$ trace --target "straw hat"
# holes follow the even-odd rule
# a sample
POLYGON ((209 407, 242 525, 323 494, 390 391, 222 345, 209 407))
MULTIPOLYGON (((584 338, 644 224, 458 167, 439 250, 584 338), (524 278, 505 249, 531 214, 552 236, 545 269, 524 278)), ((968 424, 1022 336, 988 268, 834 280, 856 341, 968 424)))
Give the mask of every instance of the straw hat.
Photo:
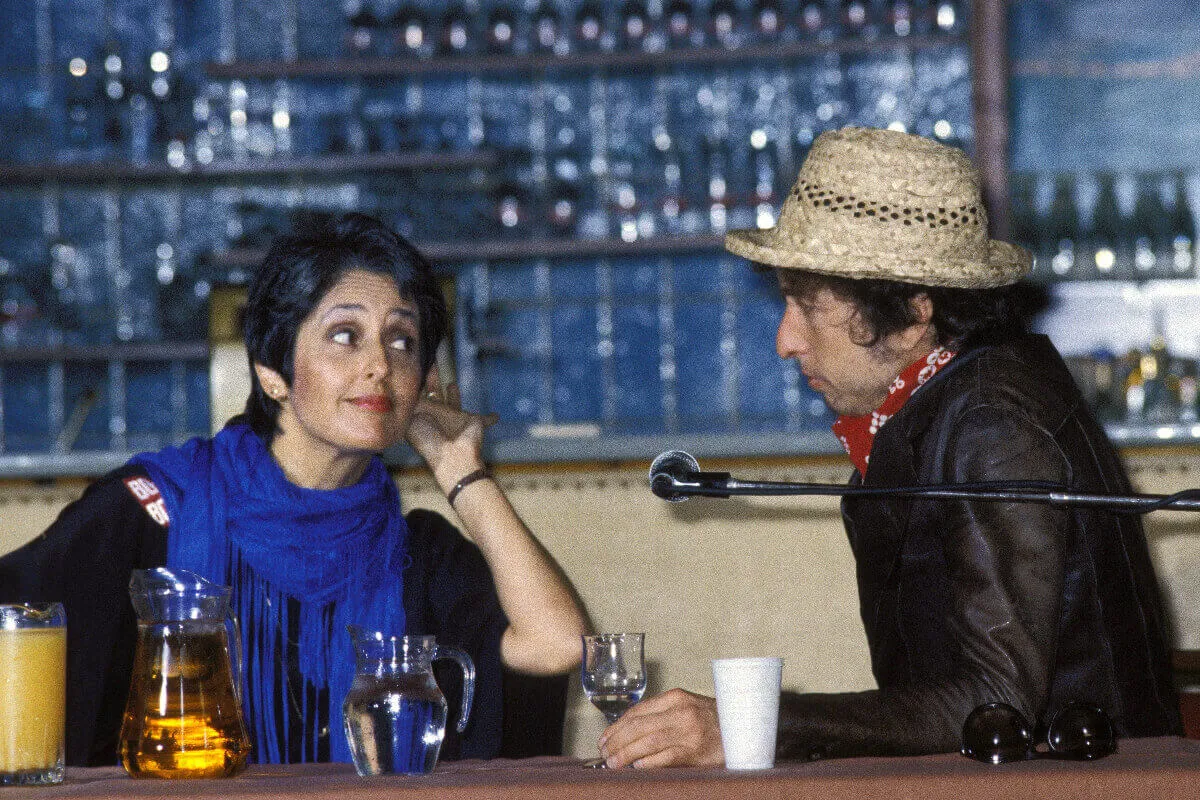
POLYGON ((851 278, 879 278, 931 286, 982 288, 1012 284, 1030 271, 1033 257, 1020 246, 989 239, 978 174, 963 151, 921 137, 889 130, 849 127, 820 134, 813 144, 791 192, 785 200, 776 227, 763 230, 731 230, 724 237, 728 251, 763 264, 851 278))

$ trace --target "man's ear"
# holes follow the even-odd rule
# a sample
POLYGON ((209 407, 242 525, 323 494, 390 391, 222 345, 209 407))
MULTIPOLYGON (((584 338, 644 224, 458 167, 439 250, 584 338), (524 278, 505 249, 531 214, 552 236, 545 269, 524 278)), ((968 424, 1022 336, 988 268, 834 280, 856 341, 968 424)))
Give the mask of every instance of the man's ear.
POLYGON ((909 301, 910 307, 913 311, 914 319, 921 324, 929 323, 932 318, 933 310, 933 304, 931 299, 927 293, 922 292, 912 297, 909 301))
POLYGON ((914 296, 908 301, 913 314, 914 322, 902 330, 894 334, 894 343, 901 350, 906 350, 917 346, 928 336, 932 336, 936 340, 936 333, 932 327, 933 304, 932 300, 927 293, 922 292, 914 296))

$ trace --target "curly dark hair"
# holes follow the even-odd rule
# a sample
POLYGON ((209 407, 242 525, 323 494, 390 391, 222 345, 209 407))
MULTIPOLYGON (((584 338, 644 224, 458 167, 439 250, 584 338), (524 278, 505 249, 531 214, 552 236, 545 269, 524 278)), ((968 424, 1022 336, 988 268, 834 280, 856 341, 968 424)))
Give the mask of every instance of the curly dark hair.
POLYGON ((243 415, 238 416, 269 444, 277 433, 280 404, 265 392, 253 367, 256 362, 277 371, 290 386, 294 376, 294 350, 299 327, 346 271, 364 270, 392 277, 401 296, 417 305, 422 374, 427 373, 436 358, 436 351, 446 329, 448 314, 445 299, 430 265, 408 241, 380 221, 364 214, 354 213, 329 217, 310 217, 299 220, 293 233, 277 237, 250 282, 242 333, 250 365, 251 389, 243 415))
POLYGON ((806 301, 824 288, 857 306, 866 335, 855 344, 870 347, 919 321, 911 301, 922 294, 927 295, 932 303, 932 322, 939 345, 958 348, 1002 341, 1025 333, 1036 315, 1047 307, 1050 297, 1044 287, 1026 282, 995 288, 974 289, 929 286, 882 279, 854 279, 798 270, 756 265, 756 270, 776 272, 783 294, 806 301))

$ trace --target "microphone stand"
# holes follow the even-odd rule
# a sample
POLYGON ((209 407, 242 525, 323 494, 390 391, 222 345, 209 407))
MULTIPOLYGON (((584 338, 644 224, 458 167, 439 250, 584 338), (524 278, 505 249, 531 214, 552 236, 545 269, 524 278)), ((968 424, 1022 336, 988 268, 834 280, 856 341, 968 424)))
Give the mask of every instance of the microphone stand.
POLYGON ((658 456, 650 470, 650 488, 655 495, 676 503, 694 496, 727 498, 733 496, 774 496, 815 495, 860 497, 881 496, 929 499, 1030 503, 1064 507, 1087 507, 1126 513, 1145 513, 1162 509, 1200 511, 1200 489, 1189 489, 1170 495, 1145 494, 1115 495, 1077 492, 1059 484, 1035 481, 1005 481, 889 487, 871 487, 833 484, 738 480, 723 472, 699 472, 695 459, 685 453, 673 451, 658 456))

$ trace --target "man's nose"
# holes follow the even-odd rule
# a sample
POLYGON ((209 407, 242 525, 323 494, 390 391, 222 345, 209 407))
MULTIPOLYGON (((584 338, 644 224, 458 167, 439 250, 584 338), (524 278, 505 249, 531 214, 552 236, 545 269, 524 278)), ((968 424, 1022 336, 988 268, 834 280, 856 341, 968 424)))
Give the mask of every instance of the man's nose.
POLYGON ((777 330, 776 343, 777 354, 782 358, 787 359, 796 358, 807 350, 807 343, 802 330, 802 318, 799 311, 789 302, 786 306, 777 330))

